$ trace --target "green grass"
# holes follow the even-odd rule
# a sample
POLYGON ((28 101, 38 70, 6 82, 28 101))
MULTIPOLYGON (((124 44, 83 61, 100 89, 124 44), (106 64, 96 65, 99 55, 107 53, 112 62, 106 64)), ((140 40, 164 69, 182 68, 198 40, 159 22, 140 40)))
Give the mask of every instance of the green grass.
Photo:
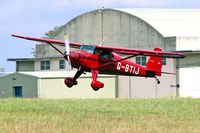
POLYGON ((57 100, 35 99, 0 99, 0 132, 10 133, 14 132, 19 133, 58 133, 69 132, 76 133, 83 132, 92 133, 96 132, 102 133, 103 132, 113 133, 129 132, 144 133, 200 133, 200 99, 177 99, 173 98, 171 99, 75 99, 57 100))

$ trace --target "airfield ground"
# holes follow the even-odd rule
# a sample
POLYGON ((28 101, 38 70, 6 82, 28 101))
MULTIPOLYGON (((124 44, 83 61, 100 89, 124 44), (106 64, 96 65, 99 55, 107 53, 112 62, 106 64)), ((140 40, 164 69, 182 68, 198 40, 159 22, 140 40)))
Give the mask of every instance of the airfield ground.
POLYGON ((44 99, 0 99, 0 132, 11 133, 55 133, 72 132, 76 133, 83 132, 91 133, 114 132, 120 132, 155 133, 167 133, 171 132, 182 133, 195 133, 200 132, 200 99, 183 99, 170 98, 166 99, 85 99, 48 100, 44 99))

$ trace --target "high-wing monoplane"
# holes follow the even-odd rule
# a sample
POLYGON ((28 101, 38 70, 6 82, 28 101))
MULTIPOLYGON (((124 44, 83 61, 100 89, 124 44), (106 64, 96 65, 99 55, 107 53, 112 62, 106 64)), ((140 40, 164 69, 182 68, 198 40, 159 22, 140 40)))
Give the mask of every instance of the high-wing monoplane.
POLYGON ((74 77, 67 77, 63 80, 67 87, 71 87, 78 84, 77 80, 82 73, 88 72, 92 72, 92 78, 91 87, 96 91, 104 87, 103 83, 97 80, 99 74, 119 75, 134 76, 145 77, 156 78, 158 85, 160 82, 157 76, 161 76, 162 73, 168 73, 166 72, 162 72, 162 58, 184 58, 185 56, 184 54, 176 52, 166 52, 159 48, 154 48, 154 50, 148 50, 128 48, 111 47, 107 46, 95 45, 89 45, 71 42, 70 43, 67 36, 65 39, 65 41, 49 39, 41 38, 36 38, 17 35, 11 35, 18 38, 20 38, 35 41, 44 42, 50 45, 56 50, 68 61, 69 65, 73 68, 77 68, 77 71, 74 77), (134 62, 129 60, 131 58, 137 56, 150 56, 145 66, 140 65, 134 62), (61 45, 65 46, 65 52, 61 51, 54 46, 54 44, 61 45), (70 47, 77 48, 77 50, 70 50, 70 47), (125 57, 120 55, 125 55, 125 57))

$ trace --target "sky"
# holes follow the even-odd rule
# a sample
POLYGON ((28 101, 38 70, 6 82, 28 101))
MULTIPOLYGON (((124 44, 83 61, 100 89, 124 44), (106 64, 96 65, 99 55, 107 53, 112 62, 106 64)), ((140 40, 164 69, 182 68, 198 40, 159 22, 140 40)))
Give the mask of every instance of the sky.
POLYGON ((57 26, 65 24, 72 19, 77 16, 86 12, 104 7, 107 8, 200 8, 200 0, 39 0, 41 1, 35 0, 0 0, 0 68, 4 68, 6 72, 11 72, 15 71, 15 62, 8 62, 6 58, 18 58, 33 57, 32 53, 35 46, 36 42, 28 41, 15 38, 11 37, 11 34, 18 34, 28 36, 39 37, 43 37, 45 33, 57 26))

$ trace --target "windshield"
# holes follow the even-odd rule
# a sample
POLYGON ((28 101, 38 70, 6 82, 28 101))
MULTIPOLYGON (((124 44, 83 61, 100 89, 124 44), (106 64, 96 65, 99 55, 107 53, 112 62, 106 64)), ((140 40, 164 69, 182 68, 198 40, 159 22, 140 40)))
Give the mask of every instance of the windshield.
POLYGON ((92 45, 86 45, 82 44, 80 48, 80 50, 88 52, 92 54, 96 53, 95 52, 96 46, 92 45))

